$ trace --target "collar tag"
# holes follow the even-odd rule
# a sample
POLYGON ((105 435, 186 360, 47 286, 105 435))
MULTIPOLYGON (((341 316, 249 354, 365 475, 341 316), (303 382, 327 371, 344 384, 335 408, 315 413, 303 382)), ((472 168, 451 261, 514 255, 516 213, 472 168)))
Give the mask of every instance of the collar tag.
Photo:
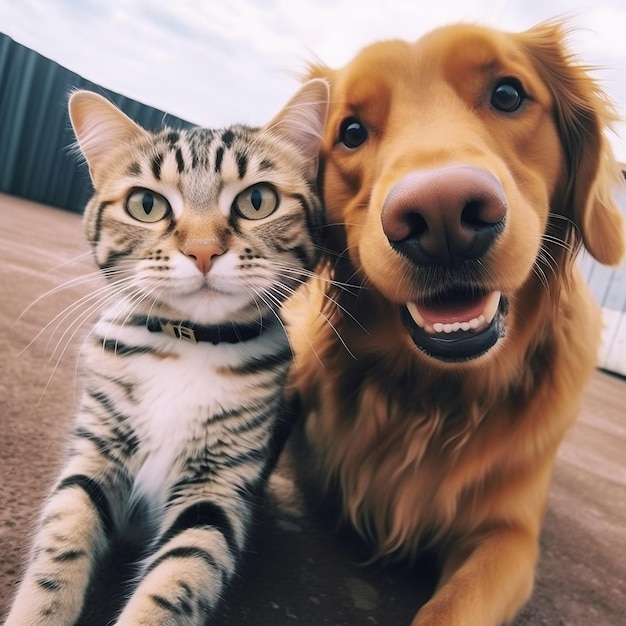
POLYGON ((190 327, 186 326, 181 323, 175 323, 171 321, 159 319, 159 323, 162 331, 170 337, 188 342, 194 344, 198 343, 194 330, 190 327))

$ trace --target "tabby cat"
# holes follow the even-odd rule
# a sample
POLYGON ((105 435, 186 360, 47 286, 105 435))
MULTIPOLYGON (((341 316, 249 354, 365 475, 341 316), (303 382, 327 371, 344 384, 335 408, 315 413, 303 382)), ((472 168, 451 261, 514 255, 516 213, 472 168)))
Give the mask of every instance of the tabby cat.
POLYGON ((317 261, 321 208, 315 189, 318 149, 328 105, 327 83, 317 79, 304 85, 273 120, 260 130, 237 124, 224 130, 204 129, 145 131, 100 95, 84 91, 73 93, 69 104, 70 118, 96 190, 85 211, 85 229, 96 261, 107 280, 106 307, 85 345, 85 389, 71 436, 69 458, 43 510, 31 560, 6 623, 11 626, 62 626, 76 623, 83 610, 89 583, 97 580, 98 564, 119 537, 139 538, 145 550, 129 597, 116 621, 118 625, 199 625, 207 622, 234 571, 249 529, 253 504, 269 473, 281 427, 281 397, 291 352, 277 309, 305 278, 317 261))

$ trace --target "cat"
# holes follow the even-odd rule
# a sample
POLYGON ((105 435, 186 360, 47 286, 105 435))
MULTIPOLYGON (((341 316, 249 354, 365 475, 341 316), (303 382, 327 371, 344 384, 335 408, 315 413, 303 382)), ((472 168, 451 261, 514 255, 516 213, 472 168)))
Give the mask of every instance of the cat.
POLYGON ((79 90, 69 97, 69 114, 79 147, 87 163, 95 191, 85 210, 84 225, 95 261, 106 278, 106 306, 84 345, 84 391, 70 437, 68 461, 44 506, 29 564, 6 622, 6 626, 75 625, 84 609, 85 595, 111 545, 122 537, 141 541, 144 551, 128 598, 114 623, 120 625, 204 625, 210 618, 240 558, 251 524, 254 502, 262 489, 283 438, 282 391, 292 354, 278 308, 308 276, 319 258, 323 212, 315 187, 318 151, 328 108, 328 86, 318 78, 303 85, 270 123, 260 129, 237 124, 221 130, 201 128, 147 132, 101 95, 79 90))

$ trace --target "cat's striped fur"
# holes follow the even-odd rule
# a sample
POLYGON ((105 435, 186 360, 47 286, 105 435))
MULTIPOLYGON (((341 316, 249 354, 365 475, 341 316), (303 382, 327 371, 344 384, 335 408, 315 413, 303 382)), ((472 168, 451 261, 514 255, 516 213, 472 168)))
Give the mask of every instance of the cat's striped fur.
POLYGON ((205 625, 236 566, 249 530, 253 503, 269 471, 280 431, 282 387, 292 354, 277 309, 317 262, 321 207, 314 190, 319 142, 326 116, 328 90, 323 80, 307 83, 263 130, 237 126, 222 130, 197 129, 148 133, 98 95, 79 91, 70 98, 70 116, 96 190, 85 212, 86 231, 96 261, 108 280, 100 297, 106 307, 84 347, 85 390, 71 435, 69 458, 43 510, 31 560, 6 623, 11 626, 68 625, 78 621, 90 581, 97 581, 98 563, 118 536, 134 537, 146 548, 127 602, 115 623, 122 625, 205 625))

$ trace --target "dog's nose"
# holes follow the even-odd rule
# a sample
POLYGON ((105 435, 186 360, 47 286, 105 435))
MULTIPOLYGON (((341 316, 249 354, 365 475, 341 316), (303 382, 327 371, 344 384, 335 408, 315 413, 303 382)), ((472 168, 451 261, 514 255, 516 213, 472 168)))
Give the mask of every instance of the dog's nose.
POLYGON ((478 258, 487 251, 503 228, 507 210, 506 196, 503 188, 494 175, 483 169, 466 165, 455 165, 436 169, 411 172, 394 185, 385 199, 381 217, 383 230, 393 247, 419 265, 435 265, 454 266, 465 260, 478 258))

